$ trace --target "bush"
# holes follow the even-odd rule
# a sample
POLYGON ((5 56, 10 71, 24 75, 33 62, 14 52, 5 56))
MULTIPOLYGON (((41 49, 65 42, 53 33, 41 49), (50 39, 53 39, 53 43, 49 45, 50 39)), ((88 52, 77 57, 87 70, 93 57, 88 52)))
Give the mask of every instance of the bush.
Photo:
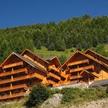
POLYGON ((39 105, 45 101, 45 100, 49 98, 50 94, 49 89, 44 86, 40 84, 36 84, 38 85, 34 86, 30 94, 29 95, 28 101, 26 102, 26 106, 29 108, 33 107, 34 106, 38 107, 38 105, 39 105))

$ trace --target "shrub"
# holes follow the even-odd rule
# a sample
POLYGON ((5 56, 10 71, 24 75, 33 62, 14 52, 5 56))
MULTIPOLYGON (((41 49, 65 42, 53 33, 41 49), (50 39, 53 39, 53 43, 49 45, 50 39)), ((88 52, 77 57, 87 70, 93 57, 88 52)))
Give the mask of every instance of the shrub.
POLYGON ((40 84, 35 85, 32 89, 31 94, 30 92, 29 97, 26 103, 26 106, 29 108, 33 107, 34 106, 38 107, 38 105, 39 105, 45 101, 45 100, 49 98, 50 94, 49 89, 44 86, 40 84))

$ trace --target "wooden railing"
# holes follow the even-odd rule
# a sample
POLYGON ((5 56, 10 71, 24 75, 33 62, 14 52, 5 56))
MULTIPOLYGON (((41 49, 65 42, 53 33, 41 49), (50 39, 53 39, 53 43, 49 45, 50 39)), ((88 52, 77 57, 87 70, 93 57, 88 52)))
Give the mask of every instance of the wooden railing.
POLYGON ((82 78, 82 76, 72 76, 71 75, 70 80, 82 78))
POLYGON ((75 69, 71 69, 70 72, 70 73, 79 71, 91 69, 94 70, 94 66, 92 65, 89 66, 81 67, 75 69))
POLYGON ((20 97, 23 97, 25 93, 26 92, 21 92, 19 93, 15 93, 11 95, 8 95, 0 96, 0 101, 9 100, 7 99, 12 99, 20 97))
POLYGON ((1 84, 9 83, 18 81, 25 80, 33 78, 37 78, 38 79, 43 80, 44 76, 41 75, 37 73, 34 73, 30 75, 27 75, 15 78, 6 80, 1 80, 0 83, 1 84))
POLYGON ((62 78, 66 78, 67 76, 68 75, 63 72, 61 72, 61 76, 62 78))
POLYGON ((80 64, 89 63, 89 60, 87 59, 85 60, 84 60, 73 62, 68 64, 68 66, 71 66, 80 64))
POLYGON ((60 76, 58 76, 55 74, 50 72, 48 75, 49 78, 50 76, 58 80, 60 80, 60 76))
POLYGON ((4 69, 14 67, 18 66, 23 65, 23 64, 22 60, 21 62, 18 62, 10 64, 3 66, 4 69))
POLYGON ((2 77, 12 75, 24 72, 27 72, 27 69, 25 68, 21 68, 23 69, 11 70, 13 71, 4 72, 0 73, 0 77, 2 77))
POLYGON ((49 70, 53 70, 59 73, 61 72, 54 66, 49 66, 49 68, 48 66, 49 70))
POLYGON ((12 90, 24 88, 28 88, 26 84, 21 84, 19 85, 11 86, 3 88, 0 88, 0 93, 3 92, 9 91, 12 90))
POLYGON ((54 85, 57 83, 51 80, 48 80, 48 83, 54 85))

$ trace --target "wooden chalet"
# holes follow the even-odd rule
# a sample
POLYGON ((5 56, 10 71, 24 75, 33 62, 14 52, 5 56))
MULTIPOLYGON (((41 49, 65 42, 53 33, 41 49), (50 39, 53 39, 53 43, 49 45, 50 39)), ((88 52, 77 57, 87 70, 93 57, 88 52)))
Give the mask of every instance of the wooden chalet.
POLYGON ((13 53, 8 56, 1 65, 0 70, 0 101, 7 100, 18 98, 22 97, 28 93, 31 87, 35 84, 39 82, 44 83, 45 83, 47 75, 47 70, 41 67, 41 66, 36 64, 36 63, 31 60, 30 60, 24 56, 22 56, 18 54, 13 52, 13 53))
POLYGON ((22 97, 30 92, 32 86, 38 83, 41 83, 47 85, 45 86, 57 87, 55 86, 60 86, 68 84, 81 83, 87 83, 89 84, 93 82, 103 80, 107 80, 108 78, 108 59, 98 54, 93 51, 89 50, 85 51, 86 52, 76 51, 62 66, 58 58, 56 57, 50 58, 52 59, 45 60, 40 57, 36 55, 32 52, 30 50, 26 49, 20 54, 18 54, 14 52, 9 55, 3 62, 0 66, 0 101, 5 101, 9 100, 18 99, 22 97))
POLYGON ((45 60, 39 57, 29 50, 27 49, 21 53, 22 56, 29 60, 33 62, 38 66, 36 67, 39 67, 45 70, 46 72, 47 70, 47 75, 45 79, 44 79, 42 83, 47 85, 50 86, 58 86, 59 83, 61 79, 59 69, 61 66, 61 64, 58 58, 56 57, 50 58, 52 59, 45 60))
POLYGON ((66 75, 65 76, 64 84, 73 83, 85 82, 89 83, 95 80, 97 80, 108 79, 108 68, 107 64, 108 60, 107 59, 102 57, 101 55, 99 58, 99 55, 96 55, 98 54, 92 52, 93 54, 94 55, 89 55, 92 53, 89 53, 89 50, 87 51, 84 53, 83 53, 79 51, 75 52, 76 53, 72 55, 61 67, 62 73, 66 75), (97 58, 95 56, 98 56, 97 58), (105 60, 106 62, 104 62, 105 60))

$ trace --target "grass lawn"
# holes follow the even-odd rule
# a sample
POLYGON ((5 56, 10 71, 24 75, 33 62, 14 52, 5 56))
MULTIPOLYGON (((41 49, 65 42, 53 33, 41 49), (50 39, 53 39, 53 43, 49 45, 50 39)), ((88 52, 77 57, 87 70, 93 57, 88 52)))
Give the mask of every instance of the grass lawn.
POLYGON ((39 55, 40 56, 45 59, 47 59, 55 56, 59 57, 62 56, 66 56, 67 59, 71 54, 72 56, 72 53, 70 49, 68 49, 64 51, 49 51, 45 49, 34 49, 35 54, 39 55))

